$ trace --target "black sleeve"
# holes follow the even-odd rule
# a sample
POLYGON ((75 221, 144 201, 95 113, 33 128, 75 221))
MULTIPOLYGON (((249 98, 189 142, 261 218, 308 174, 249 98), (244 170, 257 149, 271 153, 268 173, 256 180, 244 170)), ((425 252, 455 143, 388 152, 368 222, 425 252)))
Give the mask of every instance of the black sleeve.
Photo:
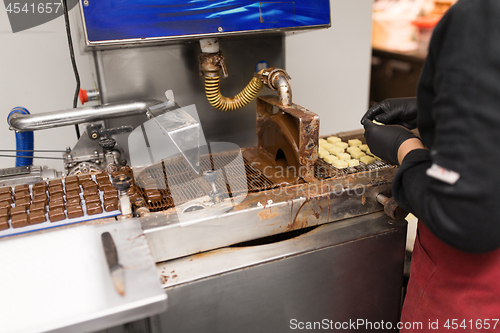
POLYGON ((467 252, 486 252, 500 248, 500 52, 500 0, 460 0, 449 11, 436 27, 432 38, 428 57, 424 66, 417 93, 418 109, 418 126, 424 143, 430 150, 412 150, 405 158, 395 177, 393 189, 396 200, 401 206, 415 215, 441 240, 454 247, 467 252), (426 175, 426 171, 433 164, 459 174, 459 180, 452 184, 426 175))

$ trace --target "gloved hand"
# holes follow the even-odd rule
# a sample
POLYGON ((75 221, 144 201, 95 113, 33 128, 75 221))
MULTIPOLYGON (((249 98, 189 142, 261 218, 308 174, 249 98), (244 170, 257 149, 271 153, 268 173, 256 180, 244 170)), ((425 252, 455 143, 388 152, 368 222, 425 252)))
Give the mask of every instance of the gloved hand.
POLYGON ((386 124, 394 124, 401 125, 409 129, 415 129, 417 126, 417 107, 416 98, 395 98, 391 99, 387 99, 369 109, 362 118, 361 123, 363 124, 365 119, 374 120, 386 124))
POLYGON ((365 119, 363 123, 365 130, 364 136, 366 137, 366 142, 370 149, 375 155, 392 164, 399 165, 398 156, 399 148, 404 141, 413 138, 418 138, 408 129, 399 125, 380 125, 374 124, 371 120, 365 119))

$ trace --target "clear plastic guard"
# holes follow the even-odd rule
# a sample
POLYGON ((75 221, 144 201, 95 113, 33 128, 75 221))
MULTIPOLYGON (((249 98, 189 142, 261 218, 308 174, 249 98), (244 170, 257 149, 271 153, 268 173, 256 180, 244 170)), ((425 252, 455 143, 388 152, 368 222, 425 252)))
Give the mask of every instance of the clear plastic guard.
POLYGON ((189 106, 171 110, 171 108, 177 104, 171 101, 150 108, 148 113, 153 118, 133 130, 129 136, 128 141, 131 164, 132 167, 143 167, 157 163, 163 160, 180 154, 184 157, 192 169, 198 174, 199 172, 199 146, 205 144, 204 137, 194 104, 189 106))

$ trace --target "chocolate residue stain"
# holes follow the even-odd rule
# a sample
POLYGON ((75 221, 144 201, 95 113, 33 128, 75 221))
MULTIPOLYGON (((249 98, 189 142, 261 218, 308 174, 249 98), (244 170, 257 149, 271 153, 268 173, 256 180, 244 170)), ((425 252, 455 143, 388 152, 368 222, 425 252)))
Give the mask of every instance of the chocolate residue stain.
POLYGON ((289 224, 287 229, 290 230, 294 230, 304 228, 306 225, 307 227, 307 217, 305 220, 303 219, 298 218, 299 215, 302 209, 309 201, 309 199, 306 199, 302 205, 301 205, 296 214, 291 224, 289 224))
POLYGON ((278 212, 272 213, 271 214, 271 210, 266 210, 259 213, 258 214, 260 220, 266 220, 274 218, 281 215, 282 214, 278 212))

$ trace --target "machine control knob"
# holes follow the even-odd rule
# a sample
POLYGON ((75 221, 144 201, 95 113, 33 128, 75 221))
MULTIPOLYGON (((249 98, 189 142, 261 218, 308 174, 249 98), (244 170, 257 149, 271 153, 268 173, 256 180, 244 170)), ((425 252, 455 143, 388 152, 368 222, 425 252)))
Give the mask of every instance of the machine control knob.
POLYGON ((102 138, 99 142, 99 146, 104 149, 102 150, 108 151, 112 150, 115 146, 116 144, 116 140, 112 138, 102 138))
POLYGON ((114 187, 121 192, 125 191, 125 193, 129 187, 130 189, 130 187, 132 183, 132 178, 129 176, 122 174, 113 178, 112 182, 114 187))

